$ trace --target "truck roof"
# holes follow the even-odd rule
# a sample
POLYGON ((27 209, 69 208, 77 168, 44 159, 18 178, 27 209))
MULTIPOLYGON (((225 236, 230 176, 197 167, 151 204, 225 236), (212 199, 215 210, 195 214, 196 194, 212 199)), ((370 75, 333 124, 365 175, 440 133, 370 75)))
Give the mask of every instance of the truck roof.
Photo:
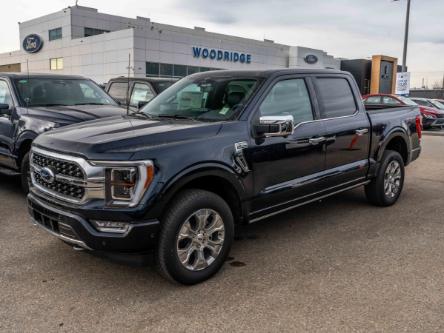
POLYGON ((6 77, 12 79, 25 79, 29 78, 46 79, 88 79, 86 77, 75 75, 51 74, 39 73, 15 73, 8 72, 4 73, 0 73, 0 77, 6 77))
POLYGON ((283 69, 278 69, 256 70, 221 70, 209 71, 192 74, 193 77, 200 76, 204 76, 210 73, 213 74, 229 75, 236 76, 242 76, 257 77, 266 78, 279 75, 312 74, 349 74, 349 72, 331 69, 308 69, 296 68, 290 69, 287 68, 283 69))

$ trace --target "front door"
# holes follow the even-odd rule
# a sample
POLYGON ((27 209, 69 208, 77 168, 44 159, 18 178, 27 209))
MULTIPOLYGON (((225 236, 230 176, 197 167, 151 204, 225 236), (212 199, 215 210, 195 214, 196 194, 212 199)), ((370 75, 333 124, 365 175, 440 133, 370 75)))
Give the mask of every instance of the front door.
POLYGON ((299 198, 306 196, 318 190, 315 174, 322 172, 324 168, 325 156, 324 146, 322 142, 323 126, 321 122, 314 121, 316 117, 305 78, 291 78, 278 81, 269 89, 257 112, 262 116, 293 116, 296 127, 294 133, 287 137, 271 137, 255 140, 254 146, 249 148, 247 154, 254 176, 255 195, 250 208, 252 220, 258 216, 281 210, 290 205, 299 198))
MULTIPOLYGON (((12 156, 13 138, 13 124, 10 115, 0 115, 0 165, 10 167, 14 165, 12 156)), ((13 104, 11 94, 7 82, 3 80, 0 80, 0 104, 6 104, 10 105, 10 110, 13 111, 13 104)))

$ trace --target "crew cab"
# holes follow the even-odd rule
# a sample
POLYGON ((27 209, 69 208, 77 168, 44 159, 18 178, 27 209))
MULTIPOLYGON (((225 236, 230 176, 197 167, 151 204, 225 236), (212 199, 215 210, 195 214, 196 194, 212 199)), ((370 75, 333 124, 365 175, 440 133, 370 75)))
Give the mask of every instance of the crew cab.
POLYGON ((125 106, 129 105, 130 109, 134 111, 144 106, 152 99, 178 81, 178 79, 172 78, 138 78, 132 77, 128 78, 122 77, 119 77, 109 80, 105 87, 105 91, 119 103, 120 105, 125 106))
POLYGON ((421 116, 416 106, 366 112, 352 74, 331 70, 315 70, 287 69, 260 71, 220 71, 195 74, 183 79, 156 97, 138 113, 91 122, 46 133, 33 142, 31 161, 32 188, 28 196, 29 210, 33 222, 61 240, 83 249, 119 253, 154 251, 160 272, 170 279, 185 284, 194 284, 209 278, 219 270, 227 257, 234 238, 234 225, 252 223, 353 188, 364 186, 368 201, 379 206, 392 206, 401 195, 405 178, 404 167, 419 157, 421 149, 421 116))
POLYGON ((12 175, 21 174, 21 179, 23 190, 28 193, 29 181, 29 151, 33 140, 40 134, 52 129, 84 121, 125 114, 125 110, 119 107, 116 102, 92 81, 83 77, 40 74, 12 74, 0 73, 0 172, 12 175))
POLYGON ((444 111, 439 109, 431 104, 425 103, 417 99, 409 98, 402 96, 393 95, 387 94, 372 94, 370 95, 363 96, 363 101, 366 107, 371 109, 386 108, 396 107, 403 106, 418 106, 424 120, 422 120, 424 129, 428 129, 432 127, 440 127, 444 125, 444 111))

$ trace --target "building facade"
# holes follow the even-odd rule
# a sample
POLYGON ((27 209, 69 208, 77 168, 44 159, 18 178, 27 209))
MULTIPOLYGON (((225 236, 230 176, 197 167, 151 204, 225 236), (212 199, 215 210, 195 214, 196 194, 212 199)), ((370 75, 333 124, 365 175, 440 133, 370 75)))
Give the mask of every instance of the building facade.
POLYGON ((204 28, 196 27, 192 29, 152 22, 149 18, 138 17, 135 19, 99 13, 97 9, 79 6, 73 6, 54 13, 19 24, 21 46, 20 50, 0 54, 0 71, 12 71, 84 75, 93 79, 99 83, 103 83, 114 77, 130 75, 139 77, 144 76, 181 77, 197 72, 215 69, 259 69, 282 68, 323 68, 340 69, 340 60, 321 50, 278 44, 268 40, 262 41, 208 32, 204 28))

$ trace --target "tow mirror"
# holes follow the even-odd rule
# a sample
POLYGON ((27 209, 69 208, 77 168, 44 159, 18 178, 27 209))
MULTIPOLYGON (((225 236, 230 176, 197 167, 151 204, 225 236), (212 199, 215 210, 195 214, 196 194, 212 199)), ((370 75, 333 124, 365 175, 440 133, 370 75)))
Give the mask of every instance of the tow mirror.
POLYGON ((11 115, 11 109, 9 104, 0 104, 0 115, 4 115, 9 116, 11 115))
POLYGON ((285 137, 293 134, 294 128, 294 118, 290 114, 286 116, 266 116, 260 117, 259 124, 255 125, 255 131, 257 136, 262 137, 285 137))

